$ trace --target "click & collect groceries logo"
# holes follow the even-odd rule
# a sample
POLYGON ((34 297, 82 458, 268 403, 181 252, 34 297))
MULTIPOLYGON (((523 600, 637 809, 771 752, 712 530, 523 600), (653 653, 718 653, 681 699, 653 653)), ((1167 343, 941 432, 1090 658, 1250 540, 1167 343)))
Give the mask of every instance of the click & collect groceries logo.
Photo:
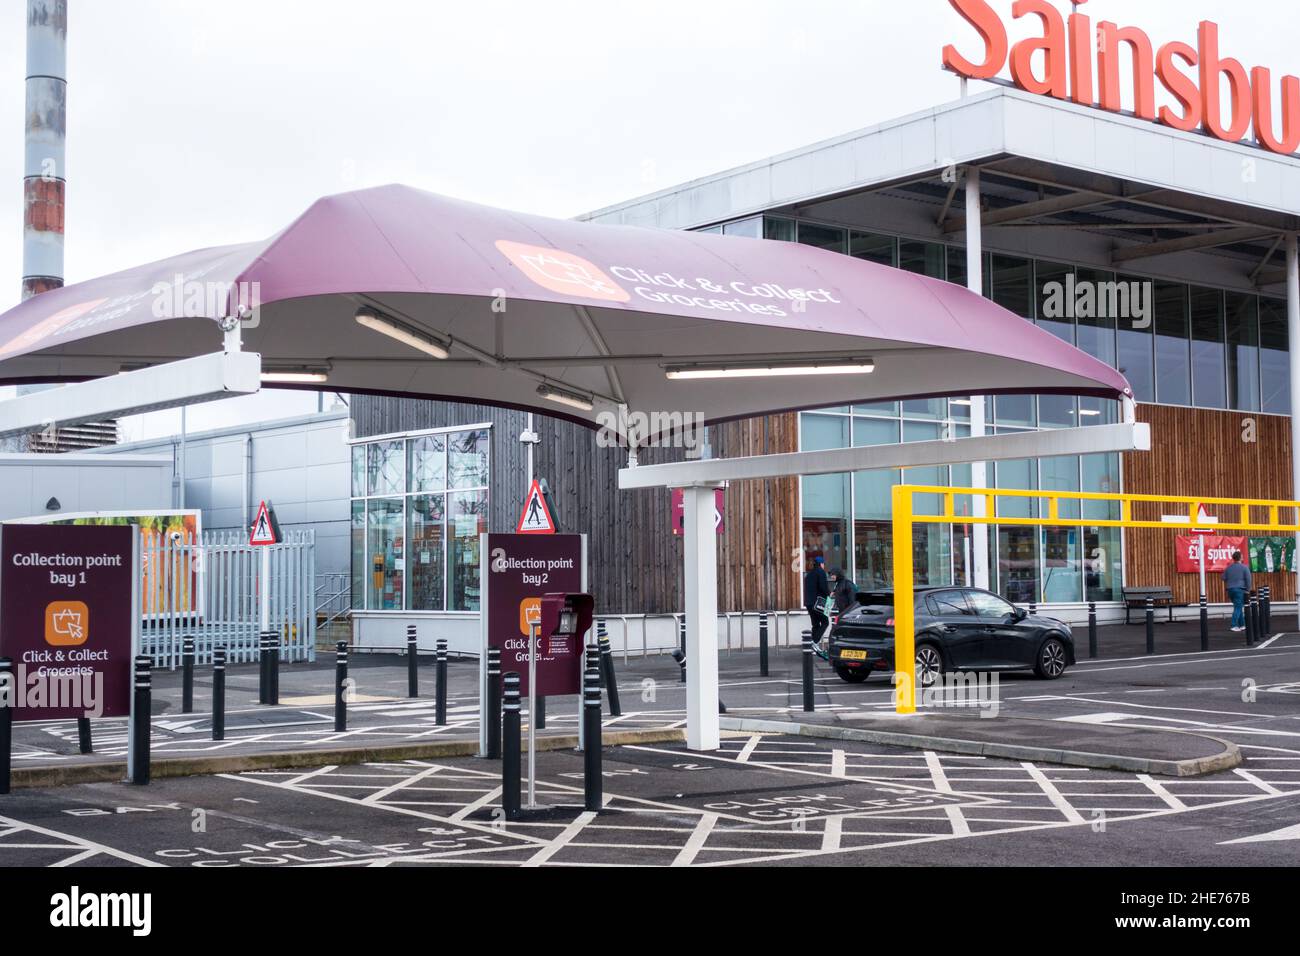
POLYGON ((544 288, 557 293, 607 301, 626 302, 632 297, 601 269, 586 259, 565 251, 499 239, 495 245, 508 259, 533 281, 544 288))
POLYGON ((88 640, 89 608, 83 601, 53 601, 46 606, 44 635, 46 643, 52 646, 75 646, 83 644, 88 640))

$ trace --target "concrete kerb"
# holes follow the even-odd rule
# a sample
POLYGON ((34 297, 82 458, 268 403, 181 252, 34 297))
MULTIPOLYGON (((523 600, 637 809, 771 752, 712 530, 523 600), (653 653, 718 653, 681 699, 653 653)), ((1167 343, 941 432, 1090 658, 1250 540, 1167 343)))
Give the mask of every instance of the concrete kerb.
POLYGON ((1004 758, 1100 769, 1107 769, 1176 777, 1201 776, 1234 768, 1244 762, 1237 744, 1211 735, 1181 731, 1161 731, 1168 733, 1180 733, 1214 741, 1224 749, 1213 756, 1174 760, 1088 752, 926 735, 750 718, 720 717, 721 726, 726 730, 784 734, 872 743, 961 754, 1004 758))
MULTIPOLYGON (((305 750, 180 758, 153 759, 151 766, 151 778, 223 774, 270 770, 309 768, 318 766, 473 756, 478 753, 478 739, 459 739, 418 743, 349 748, 305 750)), ((11 787, 39 788, 88 783, 124 782, 126 778, 126 761, 106 761, 39 767, 13 768, 11 775, 11 787)), ((676 727, 605 731, 602 737, 603 746, 681 742, 685 740, 685 731, 676 727)), ((538 751, 574 749, 578 746, 577 734, 538 736, 538 751)))

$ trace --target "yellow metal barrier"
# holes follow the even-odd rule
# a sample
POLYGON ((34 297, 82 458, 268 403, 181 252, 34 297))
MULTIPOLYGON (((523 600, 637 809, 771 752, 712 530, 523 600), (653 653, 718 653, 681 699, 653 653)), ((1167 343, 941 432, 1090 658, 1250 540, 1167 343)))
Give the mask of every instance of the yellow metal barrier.
POLYGON ((901 714, 915 713, 915 592, 913 558, 913 529, 915 524, 972 524, 1053 527, 1094 527, 1188 529, 1197 525, 1198 506, 1237 509, 1236 514, 1219 515, 1214 532, 1247 531, 1300 533, 1300 501, 1002 489, 978 489, 942 486, 897 485, 892 488, 892 505, 896 711, 901 714), (1060 516, 1060 501, 1118 503, 1119 519, 1082 517, 1074 518, 1060 516), (1043 517, 1029 518, 998 515, 999 499, 1029 499, 1046 504, 1043 517), (1133 518, 1133 504, 1159 505, 1171 509, 1164 514, 1188 514, 1188 524, 1133 518), (937 495, 943 504, 938 514, 915 515, 913 501, 916 494, 937 495), (958 496, 984 500, 984 515, 957 515, 954 504, 958 496), (1265 510, 1267 518, 1255 520, 1253 509, 1265 510))

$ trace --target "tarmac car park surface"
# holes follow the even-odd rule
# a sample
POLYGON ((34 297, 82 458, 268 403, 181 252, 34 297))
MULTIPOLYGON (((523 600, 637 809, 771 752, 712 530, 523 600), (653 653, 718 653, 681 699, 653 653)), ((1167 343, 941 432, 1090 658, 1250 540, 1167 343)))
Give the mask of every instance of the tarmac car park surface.
MULTIPOLYGON (((106 782, 18 790, 0 799, 0 864, 221 866, 566 865, 914 864, 1125 865, 1291 865, 1300 837, 1300 635, 1291 632, 1249 649, 1216 632, 1213 651, 1197 652, 1194 625, 1160 627, 1161 655, 1140 655, 1141 627, 1106 632, 1109 657, 1082 661, 1057 682, 1041 682, 1028 675, 1000 675, 999 714, 1068 723, 1083 737, 1101 724, 1184 729, 1235 742, 1245 758, 1243 765, 1214 775, 1180 778, 769 733, 725 733, 721 751, 700 755, 674 743, 608 747, 604 754, 604 813, 582 812, 582 755, 567 749, 538 753, 538 798, 549 810, 525 821, 505 823, 499 808, 500 765, 474 756, 158 779, 146 788, 106 782)), ((797 652, 774 653, 771 677, 759 678, 753 651, 722 656, 723 693, 730 713, 783 719, 801 714, 797 652)), ((625 718, 606 718, 607 727, 681 724, 683 695, 672 661, 653 658, 620 668, 625 718)), ((391 677, 391 696, 355 726, 359 736, 430 734, 432 701, 398 699, 405 671, 378 662, 369 687, 377 698, 391 677)), ((843 722, 892 711, 892 689, 883 681, 849 687, 822 666, 817 679, 817 713, 843 722)), ((245 710, 249 736, 277 735, 273 745, 314 747, 331 736, 332 726, 266 727, 268 723, 327 710, 305 705, 245 710)), ((458 726, 438 733, 473 734, 477 713, 470 700, 474 667, 462 663, 452 686, 458 726)), ((75 731, 25 726, 21 738, 49 753, 75 746, 75 731)), ((159 732, 155 737, 190 749, 210 744, 205 735, 159 732)), ((550 720, 571 732, 577 716, 558 700, 550 720)), ((97 736, 105 751, 117 746, 106 731, 97 736)))

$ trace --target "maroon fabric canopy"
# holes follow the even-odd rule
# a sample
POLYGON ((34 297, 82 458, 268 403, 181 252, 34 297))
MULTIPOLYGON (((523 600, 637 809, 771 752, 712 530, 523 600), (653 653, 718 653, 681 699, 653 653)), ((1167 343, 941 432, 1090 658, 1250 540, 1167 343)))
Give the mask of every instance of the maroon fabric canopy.
POLYGON ((36 296, 0 316, 0 382, 77 380, 219 350, 223 338, 213 321, 234 314, 241 303, 254 308, 243 329, 244 348, 261 352, 264 368, 323 371, 330 389, 486 402, 608 425, 608 411, 623 403, 633 412, 690 412, 714 421, 784 410, 900 398, 1014 392, 1081 394, 1115 399, 1130 393, 1118 371, 991 302, 954 285, 808 246, 697 233, 594 224, 513 213, 394 185, 326 197, 269 240, 192 252, 36 296), (875 367, 871 374, 685 379, 669 379, 669 368, 816 363, 852 359, 875 367), (449 358, 437 359, 355 320, 362 308, 449 349, 449 358), (591 402, 591 411, 553 404, 538 389, 565 392, 591 402))

